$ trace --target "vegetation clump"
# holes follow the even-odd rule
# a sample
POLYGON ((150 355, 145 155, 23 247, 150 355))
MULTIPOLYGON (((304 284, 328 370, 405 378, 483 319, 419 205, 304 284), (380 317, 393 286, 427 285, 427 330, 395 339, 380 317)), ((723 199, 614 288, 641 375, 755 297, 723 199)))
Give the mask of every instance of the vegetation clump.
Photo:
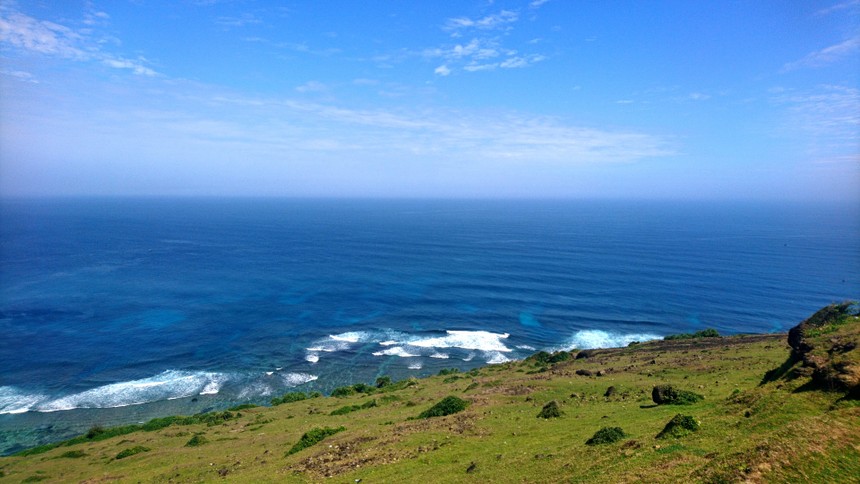
POLYGON ((350 396, 358 393, 371 394, 377 392, 377 387, 372 386, 364 383, 358 383, 353 385, 347 386, 337 387, 332 391, 331 396, 339 398, 350 396))
POLYGON ((460 370, 456 368, 451 368, 449 369, 445 368, 447 369, 442 369, 436 374, 439 376, 443 376, 456 374, 460 373, 460 370))
POLYGON ((652 391, 652 400, 659 405, 689 405, 700 401, 704 399, 702 395, 689 391, 677 389, 670 385, 656 385, 652 391))
POLYGON ((586 445, 592 446, 597 445, 614 443, 626 437, 627 435, 622 429, 621 427, 603 427, 594 434, 591 438, 586 441, 586 445))
POLYGON ((196 434, 184 445, 187 447, 194 447, 202 445, 208 443, 208 439, 201 434, 196 434))
POLYGON ((545 351, 540 351, 526 358, 526 361, 534 362, 538 366, 548 365, 569 360, 572 358, 571 353, 566 351, 560 351, 552 353, 545 351))
POLYGON ((557 401, 553 400, 544 405, 542 409, 536 417, 546 419, 552 418, 556 418, 561 417, 563 413, 560 409, 557 401))
POLYGON ((330 413, 331 416, 348 414, 349 413, 364 409, 372 408, 377 406, 376 398, 368 401, 361 405, 349 405, 339 408, 335 410, 330 413))
POLYGON ((376 388, 380 389, 388 386, 392 384, 392 379, 388 376, 380 376, 382 377, 378 377, 375 381, 375 384, 376 388))
POLYGON ((449 415, 463 411, 468 407, 469 402, 456 396, 448 396, 443 399, 417 416, 422 419, 449 415))
POLYGON ((322 395, 318 392, 312 392, 308 394, 301 392, 289 392, 280 397, 273 398, 271 401, 271 406, 277 406, 282 404, 300 401, 307 399, 317 398, 322 395))
POLYGON ((664 340, 679 340, 688 339, 711 338, 715 338, 721 337, 717 330, 711 328, 701 330, 694 333, 683 333, 668 335, 664 337, 664 340))
POLYGON ((287 455, 291 455, 316 444, 328 437, 342 431, 347 430, 342 426, 335 428, 326 427, 320 428, 314 428, 303 434, 299 441, 285 454, 287 455))
POLYGON ((147 447, 143 446, 137 446, 125 449, 118 453, 115 457, 117 460, 132 456, 141 453, 145 452, 149 452, 151 449, 147 447))
POLYGON ((699 430, 701 425, 693 417, 680 414, 676 414, 666 425, 662 431, 656 436, 657 439, 674 438, 678 438, 699 430))
POLYGON ((245 403, 228 408, 228 411, 232 411, 235 412, 243 410, 250 409, 258 407, 259 406, 251 403, 245 403))
POLYGON ((62 458, 81 458, 87 456, 87 455, 84 451, 78 450, 73 450, 65 452, 58 457, 62 458))

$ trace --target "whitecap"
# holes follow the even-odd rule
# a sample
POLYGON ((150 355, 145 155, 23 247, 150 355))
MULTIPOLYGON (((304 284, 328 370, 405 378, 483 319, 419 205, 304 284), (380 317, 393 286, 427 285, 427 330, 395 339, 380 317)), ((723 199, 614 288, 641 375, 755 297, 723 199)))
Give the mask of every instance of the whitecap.
POLYGON ((601 330, 579 330, 564 345, 561 349, 568 350, 576 348, 583 349, 623 347, 634 341, 646 341, 660 339, 659 335, 644 333, 623 333, 609 332, 601 330))
POLYGON ((486 331, 468 331, 448 330, 446 336, 440 337, 419 339, 409 342, 409 345, 421 347, 436 348, 456 348, 487 351, 493 351, 510 352, 512 350, 504 345, 501 340, 509 337, 509 333, 493 333, 486 331))
POLYGON ((474 352, 470 352, 464 359, 463 357, 463 361, 468 362, 472 360, 476 355, 474 352))
POLYGON ((522 344, 524 345, 517 345, 516 348, 525 350, 534 351, 536 350, 536 348, 529 345, 522 344))
POLYGON ((315 353, 309 353, 305 355, 305 360, 311 363, 316 363, 320 360, 319 354, 315 353))
POLYGON ((438 352, 436 352, 430 355, 431 358, 445 359, 449 359, 449 355, 444 353, 438 352))
POLYGON ((416 357, 421 355, 409 353, 405 348, 399 346, 395 346, 384 350, 372 353, 375 356, 387 356, 410 357, 416 357))
POLYGON ((489 364, 498 364, 507 362, 511 360, 500 352, 496 351, 491 351, 489 352, 485 352, 486 362, 489 364))
POLYGON ((201 394, 217 394, 221 386, 229 377, 225 374, 210 372, 196 372, 169 370, 152 377, 106 385, 39 404, 36 410, 47 412, 84 408, 113 408, 146 403, 155 401, 176 399, 201 394))
POLYGON ((22 391, 15 387, 9 386, 0 386, 0 414, 13 414, 24 413, 30 410, 40 402, 46 399, 46 396, 38 393, 27 393, 22 391))
POLYGON ((411 369, 416 370, 421 369, 423 365, 419 362, 413 362, 408 365, 408 369, 411 369))
POLYGON ((296 386, 313 381, 317 380, 319 376, 315 375, 306 373, 287 373, 280 376, 286 385, 291 387, 296 386))

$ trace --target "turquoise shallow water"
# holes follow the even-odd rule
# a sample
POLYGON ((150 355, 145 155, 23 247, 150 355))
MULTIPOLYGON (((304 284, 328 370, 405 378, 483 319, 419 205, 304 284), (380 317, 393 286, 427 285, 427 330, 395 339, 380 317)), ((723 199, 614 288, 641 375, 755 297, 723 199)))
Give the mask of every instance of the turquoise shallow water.
POLYGON ((247 401, 263 402, 289 389, 328 389, 385 374, 398 378, 434 373, 445 366, 465 368, 524 357, 538 349, 627 345, 630 341, 713 327, 723 333, 783 331, 827 303, 860 296, 860 207, 846 205, 755 203, 685 203, 618 201, 439 201, 216 199, 57 199, 0 201, 0 451, 4 452, 77 433, 91 425, 136 421, 170 413, 190 413, 247 401))

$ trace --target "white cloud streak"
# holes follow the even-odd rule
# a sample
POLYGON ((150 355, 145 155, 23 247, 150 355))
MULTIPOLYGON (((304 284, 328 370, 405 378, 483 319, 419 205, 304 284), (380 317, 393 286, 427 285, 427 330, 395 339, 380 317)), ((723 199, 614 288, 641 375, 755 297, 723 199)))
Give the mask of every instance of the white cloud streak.
POLYGON ((808 68, 819 68, 839 61, 859 51, 860 51, 860 36, 858 36, 839 43, 808 54, 801 59, 788 63, 783 66, 782 71, 785 72, 808 68))
MULTIPOLYGON (((91 41, 85 33, 86 29, 77 30, 49 21, 39 20, 21 13, 5 9, 0 11, 0 42, 25 52, 83 62, 95 61, 112 68, 129 70, 137 75, 148 76, 158 75, 154 70, 146 66, 142 60, 132 60, 102 51, 103 46, 96 42, 91 41)), ((109 16, 102 12, 87 15, 84 21, 85 25, 94 25, 93 19, 106 20, 109 16)))

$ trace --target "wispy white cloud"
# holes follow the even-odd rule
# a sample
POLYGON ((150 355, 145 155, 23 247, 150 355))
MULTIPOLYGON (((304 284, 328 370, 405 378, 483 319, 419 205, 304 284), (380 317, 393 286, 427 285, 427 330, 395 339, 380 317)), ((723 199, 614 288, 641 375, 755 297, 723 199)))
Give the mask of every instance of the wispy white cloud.
POLYGON ((785 72, 807 68, 816 68, 831 64, 860 51, 860 36, 858 36, 839 43, 808 54, 799 60, 787 63, 783 66, 782 71, 785 72))
POLYGON ((519 13, 507 10, 503 10, 497 13, 474 19, 466 17, 458 17, 448 19, 445 25, 446 30, 457 31, 465 29, 495 30, 508 28, 511 24, 519 20, 519 13))
POLYGON ((808 155, 818 160, 851 159, 860 164, 860 89, 841 85, 822 85, 812 90, 782 89, 773 89, 773 103, 786 109, 786 119, 783 129, 787 136, 805 143, 808 155))
POLYGON ((847 0, 818 11, 816 15, 823 16, 828 15, 845 10, 857 8, 860 8, 860 0, 847 0))
POLYGON ((446 76, 450 75, 451 71, 446 65, 440 65, 434 70, 434 74, 435 74, 442 76, 446 76))
POLYGON ((320 92, 324 92, 328 90, 327 86, 319 81, 311 80, 295 88, 296 91, 301 93, 320 92))
MULTIPOLYGON (((3 8, 0 12, 0 42, 25 52, 79 61, 95 61, 112 68, 129 70, 137 75, 150 76, 158 75, 154 70, 146 66, 144 59, 132 60, 103 51, 104 43, 92 40, 87 34, 90 29, 75 29, 49 21, 39 20, 19 12, 3 8)), ((100 12, 85 16, 83 23, 87 25, 93 25, 92 18, 107 19, 108 15, 100 12)))
POLYGON ((249 25, 260 24, 262 23, 262 19, 251 13, 244 13, 238 16, 226 16, 218 17, 215 22, 222 27, 231 28, 241 28, 249 25))
POLYGON ((37 83, 39 82, 34 75, 28 72, 19 70, 0 70, 0 74, 12 77, 20 81, 33 83, 37 83))
POLYGON ((81 48, 82 36, 69 28, 49 21, 41 21, 17 12, 11 12, 10 14, 0 17, 0 42, 28 51, 49 55, 75 59, 86 59, 90 57, 90 53, 81 48))
POLYGON ((551 0, 532 0, 529 4, 529 8, 534 9, 536 9, 540 7, 546 3, 550 1, 551 0))

